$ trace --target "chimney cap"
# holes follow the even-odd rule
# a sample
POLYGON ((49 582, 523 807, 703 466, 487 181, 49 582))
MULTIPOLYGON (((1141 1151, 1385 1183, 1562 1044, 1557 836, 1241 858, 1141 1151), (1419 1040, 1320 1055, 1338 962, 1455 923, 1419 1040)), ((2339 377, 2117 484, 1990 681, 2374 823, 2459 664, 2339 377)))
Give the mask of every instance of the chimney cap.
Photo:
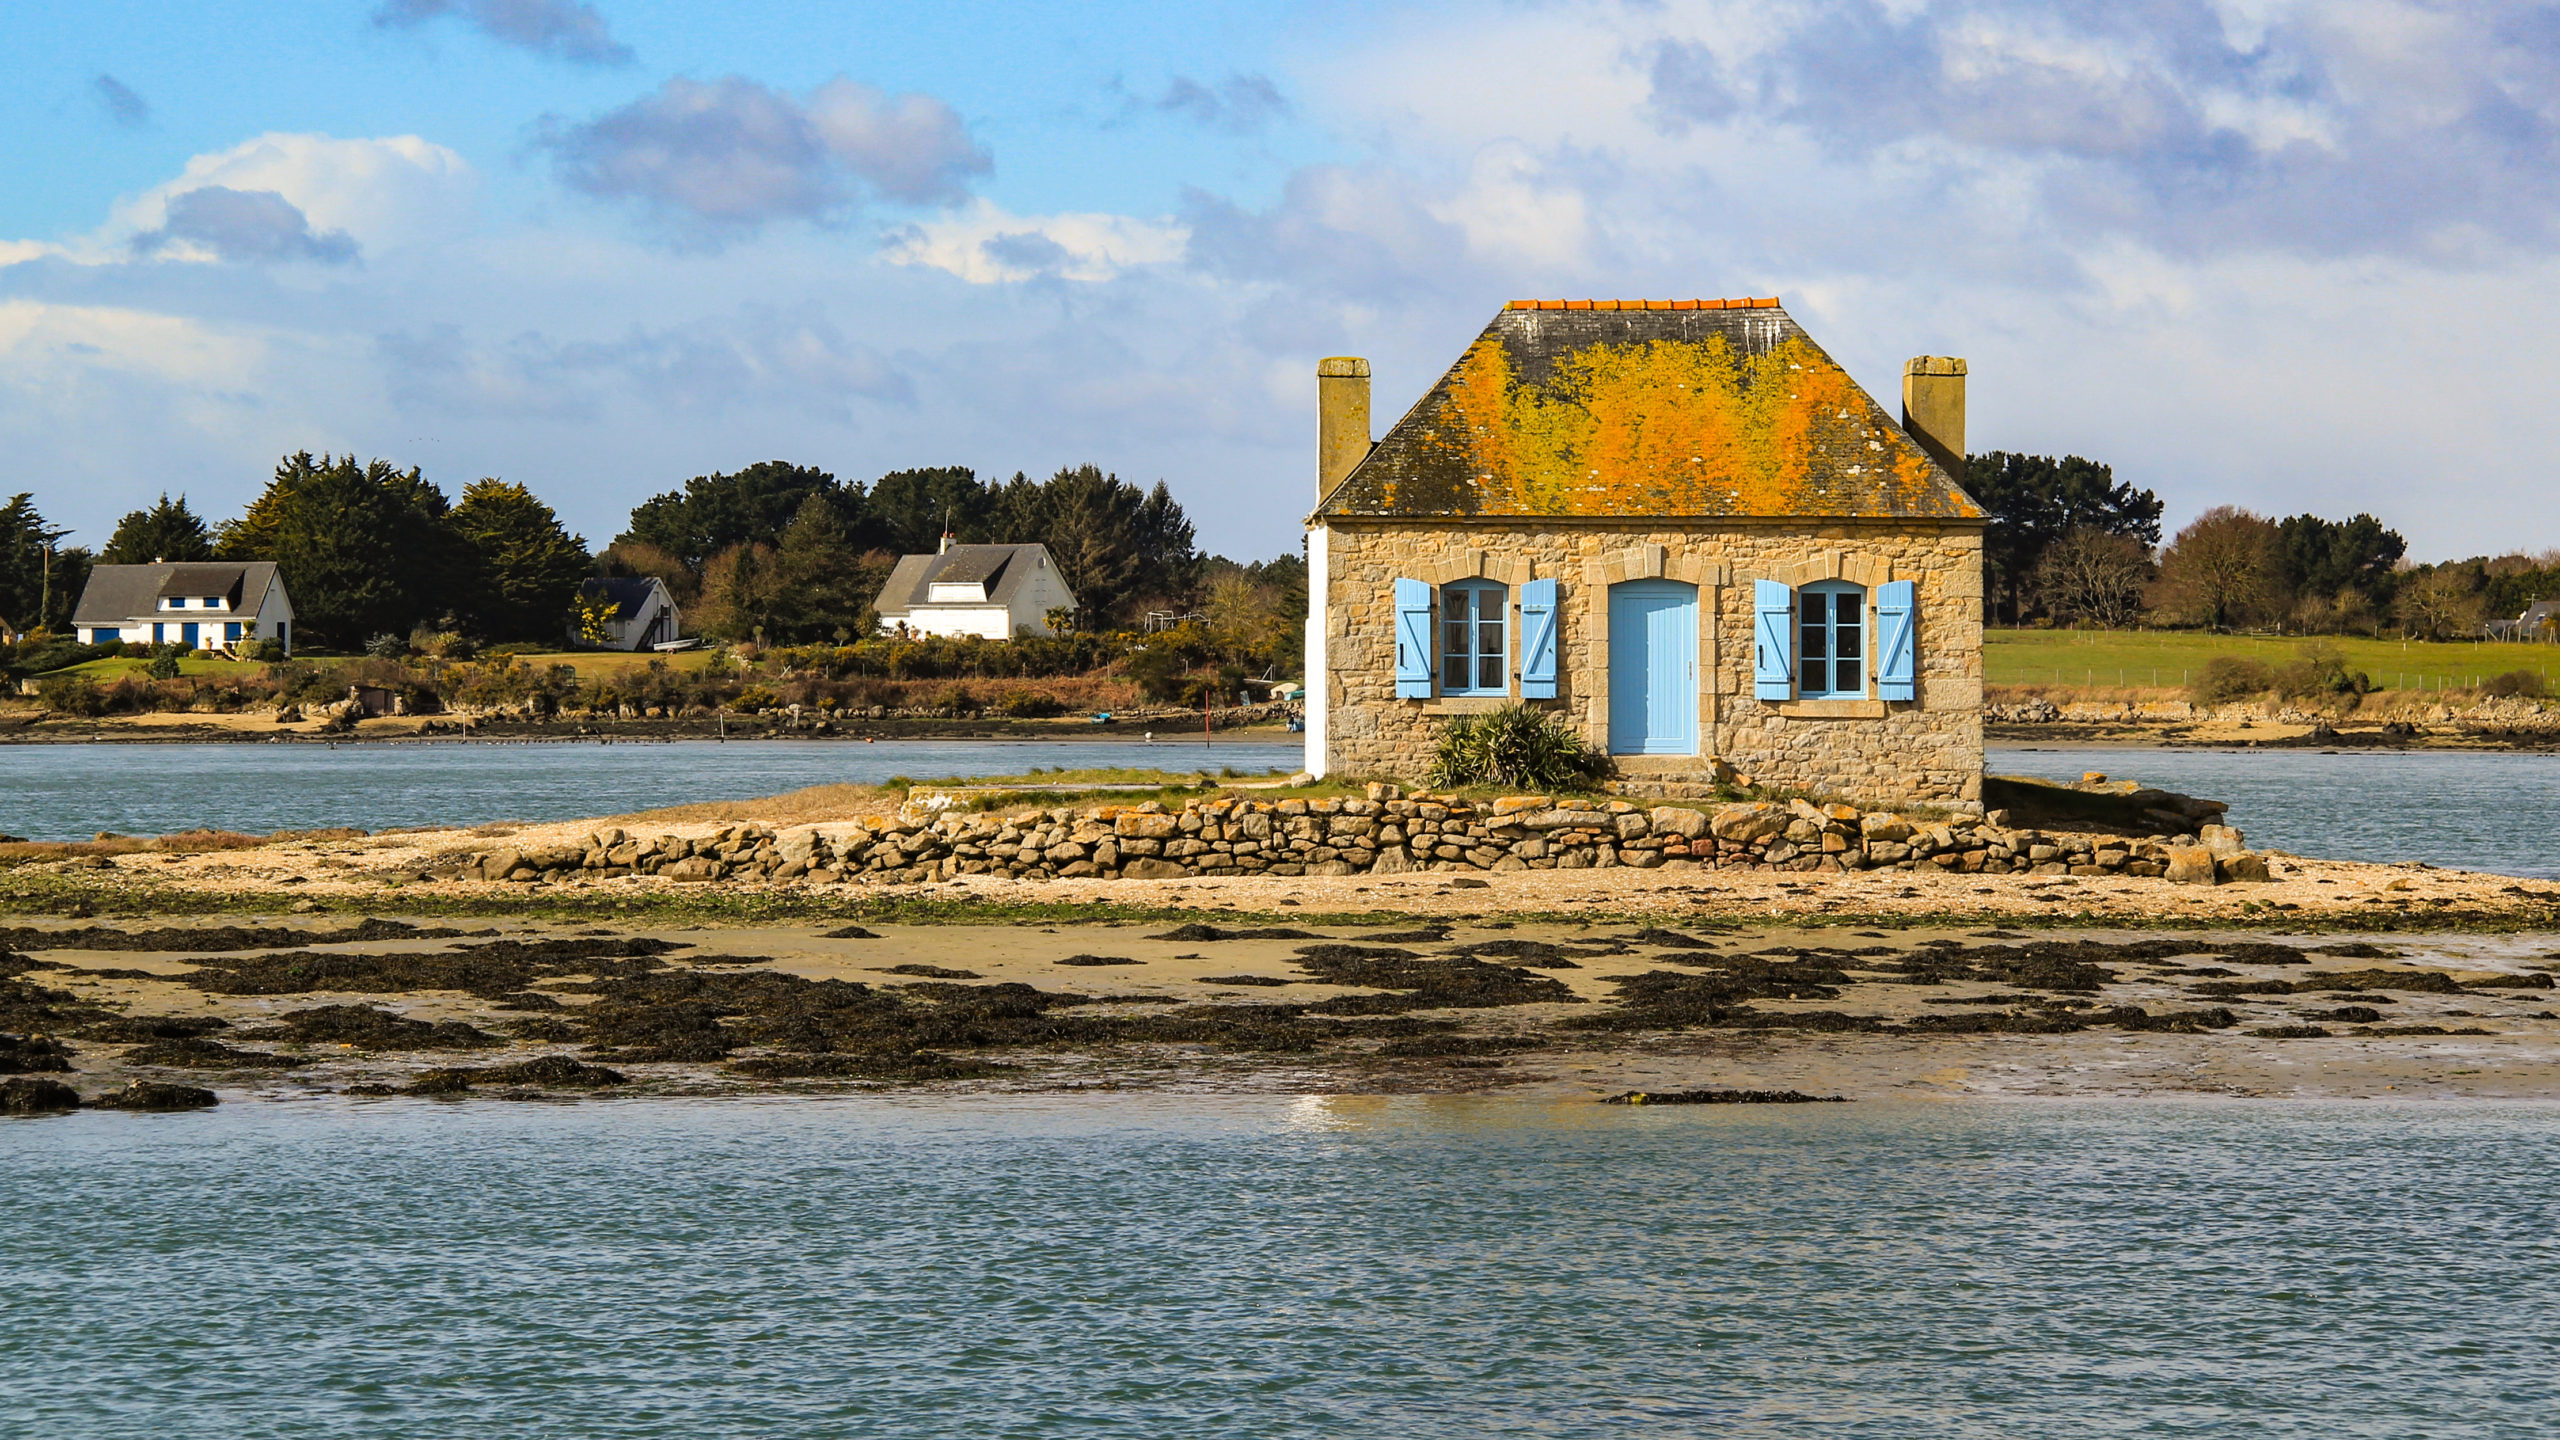
POLYGON ((1364 357, 1339 356, 1322 359, 1319 363, 1317 373, 1320 378, 1370 378, 1371 372, 1369 361, 1364 357))
POLYGON ((1905 375, 1938 376, 1963 376, 1967 374, 1967 360, 1958 357, 1920 356, 1907 361, 1905 375))

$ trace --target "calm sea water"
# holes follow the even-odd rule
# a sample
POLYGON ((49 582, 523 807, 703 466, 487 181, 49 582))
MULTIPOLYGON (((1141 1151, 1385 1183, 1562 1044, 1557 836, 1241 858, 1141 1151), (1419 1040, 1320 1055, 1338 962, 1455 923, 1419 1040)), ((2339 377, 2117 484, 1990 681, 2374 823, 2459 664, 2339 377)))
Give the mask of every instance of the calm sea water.
POLYGON ((1876 1436, 2546 1436, 2560 1414, 2559 1108, 2509 1105, 2173 1103, 1638 1111, 1478 1100, 1116 1098, 236 1105, 205 1115, 0 1121, 0 1433, 52 1437, 603 1436, 1876 1436))
POLYGON ((2528 877, 2560 876, 2560 756, 2523 753, 2070 749, 2002 749, 1991 752, 1987 767, 1994 773, 2073 780, 2090 771, 2232 803, 2230 817, 2251 843, 2309 856, 2388 862, 2422 860, 2436 865, 2528 877))
POLYGON ((1170 771, 1294 772, 1303 762, 1302 744, 1166 738, 1150 745, 1136 740, 1071 741, 695 742, 620 744, 457 742, 347 744, 80 744, 0 746, 0 832, 38 839, 86 839, 97 831, 159 835, 201 826, 255 833, 338 826, 366 828, 566 819, 704 801, 751 798, 819 784, 1027 773, 1030 768, 1137 767, 1170 771))
MULTIPOLYGON (((362 828, 571 818, 698 801, 749 798, 829 782, 1015 774, 1037 767, 1152 766, 1174 773, 1231 768, 1248 775, 1297 769, 1303 753, 1295 742, 1201 742, 1160 738, 1158 743, 952 741, 627 744, 115 745, 0 746, 0 832, 46 839, 83 838, 102 830, 155 835, 200 826, 255 832, 351 824, 362 828)), ((2006 748, 1991 752, 1993 772, 2071 779, 2091 769, 2232 802, 2232 817, 2253 842, 2311 856, 2388 861, 2411 860, 2521 876, 2560 877, 2560 756, 2506 754, 2006 748)))

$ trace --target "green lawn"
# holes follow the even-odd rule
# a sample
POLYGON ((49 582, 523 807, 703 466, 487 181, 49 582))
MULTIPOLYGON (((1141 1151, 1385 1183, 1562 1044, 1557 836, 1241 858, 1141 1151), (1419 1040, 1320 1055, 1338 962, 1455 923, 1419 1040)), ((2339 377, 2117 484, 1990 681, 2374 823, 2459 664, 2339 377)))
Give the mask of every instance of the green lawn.
MULTIPOLYGON (((51 672, 47 676, 83 676, 101 684, 109 684, 124 677, 145 675, 150 660, 139 657, 117 657, 99 659, 51 672)), ((187 677, 228 676, 254 676, 265 668, 261 662, 236 661, 198 652, 182 656, 178 660, 181 675, 187 677)))
POLYGON ((1992 629, 1985 633, 1985 680, 1991 686, 2046 688, 2181 688, 2215 656, 2234 655, 2279 665, 2292 661, 2312 644, 2328 644, 2343 652, 2348 667, 2365 672, 2379 686, 2392 691, 2468 687, 2488 677, 2519 669, 2560 673, 2560 646, 2479 642, 2427 642, 2351 637, 2281 637, 2157 631, 2080 631, 1992 629))

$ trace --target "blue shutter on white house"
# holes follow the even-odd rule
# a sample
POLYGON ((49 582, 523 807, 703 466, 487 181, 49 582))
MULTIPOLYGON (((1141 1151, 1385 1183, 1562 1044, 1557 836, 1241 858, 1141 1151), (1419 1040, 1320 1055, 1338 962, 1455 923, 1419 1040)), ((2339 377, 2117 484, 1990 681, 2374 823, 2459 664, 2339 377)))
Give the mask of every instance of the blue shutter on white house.
POLYGON ((1772 581, 1755 581, 1755 697, 1762 700, 1786 700, 1793 696, 1793 640, 1795 597, 1791 587, 1772 581))
POLYGON ((1558 581, 1550 578, 1526 581, 1521 587, 1522 624, 1521 629, 1521 697, 1552 699, 1558 694, 1558 581))
POLYGON ((1396 657, 1395 677, 1397 698, 1429 699, 1432 693, 1431 640, 1431 587, 1420 580, 1401 578, 1394 580, 1396 657))
POLYGON ((1896 581, 1877 586, 1877 681, 1879 698, 1890 701, 1910 701, 1916 699, 1916 652, 1915 633, 1916 587, 1913 581, 1896 581))

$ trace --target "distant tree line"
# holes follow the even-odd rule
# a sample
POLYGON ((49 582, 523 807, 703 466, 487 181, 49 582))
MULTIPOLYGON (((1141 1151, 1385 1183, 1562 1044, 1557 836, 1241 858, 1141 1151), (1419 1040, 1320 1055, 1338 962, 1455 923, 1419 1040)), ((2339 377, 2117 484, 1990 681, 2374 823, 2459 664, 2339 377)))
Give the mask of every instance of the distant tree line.
POLYGON ((898 556, 936 551, 947 533, 955 543, 1045 543, 1080 607, 1075 623, 1098 630, 1134 626, 1148 609, 1189 610, 1199 599, 1205 561, 1195 548, 1193 527, 1163 482, 1147 491, 1089 464, 1060 470, 1042 482, 1018 473, 1009 481, 987 485, 965 466, 906 470, 886 474, 866 489, 810 467, 768 461, 734 473, 703 475, 639 505, 602 559, 608 573, 658 576, 707 633, 740 640, 762 633, 768 643, 811 643, 866 634, 876 620, 874 604, 898 556))
POLYGON ((236 518, 212 524, 179 495, 126 514, 97 552, 64 543, 69 532, 44 520, 27 493, 0 505, 0 620, 64 633, 92 564, 233 559, 277 562, 297 611, 297 643, 315 648, 457 655, 494 643, 558 643, 569 632, 576 593, 591 576, 658 576, 684 607, 687 632, 772 645, 847 644, 877 632, 876 601, 899 555, 932 552, 947 533, 956 543, 1045 543, 1080 606, 1069 622, 1089 631, 1143 630, 1150 611, 1172 616, 1194 661, 1260 672, 1289 664, 1306 610, 1304 561, 1296 555, 1246 565, 1199 553, 1192 525, 1163 482, 1146 489, 1089 464, 987 484, 965 466, 899 470, 864 485, 781 460, 695 477, 634 507, 623 532, 597 555, 525 486, 496 479, 472 481, 456 501, 413 466, 304 452, 283 458, 263 492, 236 518))
POLYGON ((2422 639, 2478 635, 2485 619, 2513 618, 2539 598, 2560 598, 2560 551, 2412 565, 2404 537, 2368 513, 2337 520, 2306 513, 2274 520, 2231 505, 2209 509, 2161 545, 2162 503, 2154 493, 2114 480, 2109 466, 2073 455, 2060 458, 1994 452, 1969 458, 1967 487, 1988 513, 1984 558, 1987 623, 2122 626, 2149 622, 2217 629, 2280 629, 2303 633, 2381 632, 2389 627, 2422 639))

